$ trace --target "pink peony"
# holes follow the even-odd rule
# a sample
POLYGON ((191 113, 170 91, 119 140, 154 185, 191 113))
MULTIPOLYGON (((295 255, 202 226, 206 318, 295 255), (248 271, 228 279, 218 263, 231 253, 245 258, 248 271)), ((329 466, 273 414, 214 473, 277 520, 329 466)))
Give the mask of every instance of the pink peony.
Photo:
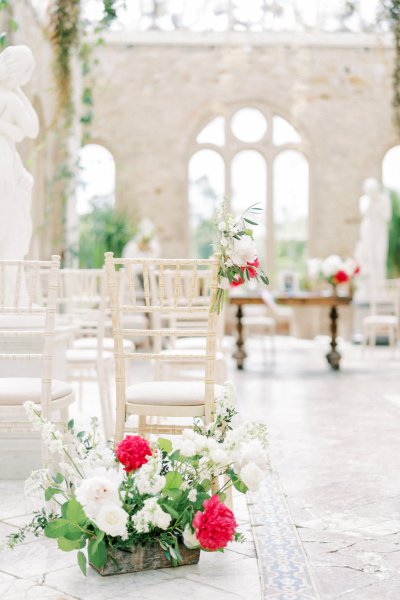
POLYGON ((197 511, 194 519, 192 525, 195 530, 196 536, 203 548, 212 551, 224 548, 234 537, 235 530, 237 526, 233 512, 224 504, 220 500, 219 495, 213 495, 210 499, 203 502, 204 512, 197 511))
POLYGON ((146 439, 139 436, 128 435, 118 446, 116 450, 116 454, 119 461, 125 468, 124 470, 128 473, 139 468, 148 461, 147 456, 151 456, 152 452, 149 444, 146 439))

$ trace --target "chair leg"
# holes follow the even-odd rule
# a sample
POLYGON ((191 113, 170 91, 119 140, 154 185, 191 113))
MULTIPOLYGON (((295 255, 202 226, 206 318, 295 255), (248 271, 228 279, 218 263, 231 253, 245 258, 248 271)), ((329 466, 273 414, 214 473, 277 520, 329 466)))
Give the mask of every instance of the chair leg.
POLYGON ((112 423, 111 419, 110 398, 109 391, 110 383, 108 370, 103 365, 99 366, 98 364, 97 371, 98 377, 99 395, 100 399, 103 422, 103 428, 106 441, 111 438, 112 434, 112 423))
POLYGON ((146 433, 147 425, 146 416, 144 415, 139 415, 138 418, 138 431, 139 435, 143 435, 146 433))

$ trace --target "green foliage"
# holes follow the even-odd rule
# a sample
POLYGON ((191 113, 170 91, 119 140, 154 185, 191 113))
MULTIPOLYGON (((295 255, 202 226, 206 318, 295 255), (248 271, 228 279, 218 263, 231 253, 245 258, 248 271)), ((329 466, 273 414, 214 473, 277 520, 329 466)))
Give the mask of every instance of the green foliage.
POLYGON ((399 132, 400 132, 400 0, 382 0, 382 16, 389 24, 393 32, 395 40, 395 50, 396 56, 394 64, 393 77, 393 93, 392 104, 395 112, 394 116, 395 122, 399 132))
POLYGON ((400 195, 395 191, 391 189, 390 194, 392 209, 392 216, 389 228, 389 240, 387 266, 388 276, 392 278, 399 277, 400 275, 400 195))
POLYGON ((206 219, 201 221, 193 232, 192 237, 192 255, 198 258, 209 258, 213 252, 213 245, 215 245, 216 241, 215 221, 212 219, 206 219))
POLYGON ((80 268, 101 268, 104 263, 104 253, 108 251, 114 252, 115 256, 121 256, 123 248, 126 244, 134 235, 136 231, 125 212, 106 205, 93 204, 93 210, 89 213, 81 217, 79 225, 80 229, 79 248, 78 254, 80 268))
POLYGON ((10 42, 10 38, 12 34, 18 30, 18 24, 13 16, 12 9, 12 0, 0 0, 0 16, 1 24, 5 27, 4 31, 0 31, 0 50, 6 47, 10 42), (2 18, 2 12, 5 16, 4 21, 2 18))

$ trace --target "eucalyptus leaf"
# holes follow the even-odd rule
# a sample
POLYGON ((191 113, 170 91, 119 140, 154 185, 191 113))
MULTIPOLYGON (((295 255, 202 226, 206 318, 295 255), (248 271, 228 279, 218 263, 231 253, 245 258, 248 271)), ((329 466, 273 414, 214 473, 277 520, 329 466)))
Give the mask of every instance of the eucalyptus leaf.
POLYGON ((79 552, 77 554, 77 559, 79 567, 81 570, 84 576, 86 576, 87 572, 87 560, 85 555, 80 549, 79 552))

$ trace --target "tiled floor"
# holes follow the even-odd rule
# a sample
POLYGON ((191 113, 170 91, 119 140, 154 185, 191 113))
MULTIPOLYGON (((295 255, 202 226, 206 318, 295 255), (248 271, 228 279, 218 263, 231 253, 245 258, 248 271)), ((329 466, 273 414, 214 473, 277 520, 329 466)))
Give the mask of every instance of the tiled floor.
POLYGON ((326 339, 315 342, 279 339, 276 364, 264 365, 257 353, 250 353, 245 372, 235 374, 241 414, 248 418, 263 418, 267 423, 270 434, 270 450, 273 467, 279 474, 292 516, 311 566, 311 572, 322 600, 400 600, 400 594, 400 370, 400 350, 394 358, 386 348, 379 348, 362 356, 359 346, 342 345, 343 360, 341 372, 330 371, 325 363, 326 339))
MULTIPOLYGON (((260 589, 256 557, 250 531, 246 545, 234 545, 224 554, 203 554, 199 565, 103 579, 92 571, 85 580, 77 569, 73 555, 59 553, 51 540, 29 541, 15 550, 0 554, 0 598, 6 600, 40 599, 65 600, 103 600, 130 597, 143 600, 196 599, 303 600, 318 596, 323 600, 400 600, 400 439, 399 432, 400 414, 399 357, 392 357, 384 347, 362 357, 359 348, 345 344, 341 372, 331 372, 325 363, 326 339, 313 342, 281 338, 278 342, 275 364, 264 364, 256 344, 251 349, 245 372, 232 371, 238 390, 238 401, 241 417, 267 421, 270 437, 270 450, 274 476, 253 507, 253 520, 264 580, 264 593, 260 589), (272 486, 280 480, 290 510, 288 514, 281 492, 272 486)), ((0 537, 12 531, 34 507, 21 496, 22 483, 17 482, 0 484, 0 537)), ((235 510, 243 528, 249 532, 248 512, 242 496, 237 498, 235 510)), ((89 412, 96 412, 98 408, 91 403, 89 412)))

